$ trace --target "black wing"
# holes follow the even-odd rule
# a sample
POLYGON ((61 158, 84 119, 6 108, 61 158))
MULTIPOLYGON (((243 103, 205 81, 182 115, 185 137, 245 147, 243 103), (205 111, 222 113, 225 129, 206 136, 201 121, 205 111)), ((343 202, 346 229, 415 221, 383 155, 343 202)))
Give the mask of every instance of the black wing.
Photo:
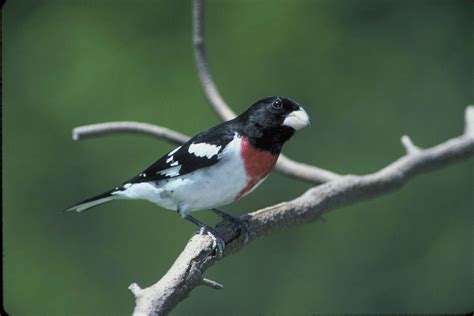
POLYGON ((156 181, 175 177, 190 173, 196 170, 214 165, 221 159, 220 154, 225 148, 228 143, 234 138, 235 130, 230 120, 197 135, 181 146, 169 152, 158 160, 145 170, 135 177, 125 183, 134 183, 156 181), (205 156, 206 150, 209 154, 205 156))

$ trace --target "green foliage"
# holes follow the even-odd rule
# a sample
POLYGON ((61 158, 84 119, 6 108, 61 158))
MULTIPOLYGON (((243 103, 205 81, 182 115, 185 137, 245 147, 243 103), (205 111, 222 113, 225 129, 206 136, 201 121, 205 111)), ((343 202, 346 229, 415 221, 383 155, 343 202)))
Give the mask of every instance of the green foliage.
MULTIPOLYGON (((3 92, 4 270, 5 308, 13 315, 128 315, 135 303, 127 288, 132 281, 146 287, 157 280, 170 266, 195 228, 174 214, 146 202, 115 202, 84 214, 59 214, 68 205, 104 190, 137 173, 171 147, 163 142, 139 136, 115 136, 80 142, 71 141, 71 129, 77 125, 114 120, 136 120, 159 124, 192 135, 219 121, 207 105, 196 76, 191 44, 191 12, 189 1, 8 1, 3 10, 3 92)), ((301 102, 312 118, 313 126, 300 132, 284 149, 290 157, 341 173, 364 173, 374 171, 404 154, 398 137, 406 133, 420 146, 430 146, 462 133, 464 107, 472 101, 472 4, 468 1, 209 1, 207 27, 210 64, 222 94, 238 113, 257 99, 269 95, 286 95, 301 102)), ((306 315, 318 313, 400 313, 467 312, 473 309, 472 266, 473 160, 417 178, 398 192, 327 214, 327 222, 300 226, 252 243, 237 255, 226 259, 208 272, 209 277, 226 285, 222 292, 200 287, 174 311, 178 315, 226 315, 231 307, 235 315, 306 315)), ((236 215, 298 196, 310 186, 274 174, 258 190, 244 200, 225 208, 236 215)), ((211 213, 202 211, 196 215, 207 222, 218 220, 211 213)))

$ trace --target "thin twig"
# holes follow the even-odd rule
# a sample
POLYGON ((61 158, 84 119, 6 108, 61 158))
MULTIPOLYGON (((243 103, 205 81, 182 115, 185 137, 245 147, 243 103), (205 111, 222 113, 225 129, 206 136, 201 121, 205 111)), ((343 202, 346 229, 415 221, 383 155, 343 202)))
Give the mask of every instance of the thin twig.
POLYGON ((467 107, 465 117, 465 129, 464 133, 469 136, 474 137, 474 105, 471 105, 467 107))
POLYGON ((205 39, 205 4, 204 0, 193 0, 193 8, 192 12, 193 18, 193 41, 195 60, 202 88, 215 112, 225 121, 230 120, 236 117, 236 115, 226 103, 220 94, 210 72, 207 57, 205 39))
MULTIPOLYGON (((378 197, 382 194, 398 189, 412 177, 423 172, 442 168, 460 160, 474 156, 474 123, 474 106, 466 109, 466 125, 464 135, 452 139, 433 147, 406 154, 394 162, 377 172, 361 176, 345 176, 338 179, 310 189, 298 198, 244 215, 241 219, 247 221, 249 230, 249 241, 294 225, 311 222, 319 218, 328 211, 366 199, 378 197)), ((180 302, 185 299, 194 288, 202 284, 202 274, 220 259, 215 255, 212 238, 206 234, 195 234, 190 240, 174 264, 157 284, 141 290, 136 298, 136 307, 133 315, 166 315, 180 302)), ((217 227, 217 232, 226 242, 225 256, 236 252, 246 244, 242 235, 227 222, 221 222, 217 227)))
POLYGON ((203 278, 202 281, 202 285, 208 286, 214 289, 222 289, 223 287, 224 286, 214 281, 209 279, 203 278))
POLYGON ((420 148, 415 145, 412 141, 409 136, 405 135, 401 137, 401 141, 408 155, 409 154, 414 154, 420 151, 420 148))
POLYGON ((155 137, 162 139, 174 144, 181 144, 187 141, 190 137, 167 128, 146 123, 127 121, 123 121, 121 122, 115 122, 92 124, 74 128, 72 132, 72 136, 73 140, 80 140, 102 136, 113 134, 121 134, 119 133, 127 134, 132 133, 155 137))
POLYGON ((282 154, 281 154, 278 159, 275 170, 289 177, 315 184, 324 183, 329 181, 336 180, 342 176, 331 171, 320 168, 307 164, 295 161, 282 154))

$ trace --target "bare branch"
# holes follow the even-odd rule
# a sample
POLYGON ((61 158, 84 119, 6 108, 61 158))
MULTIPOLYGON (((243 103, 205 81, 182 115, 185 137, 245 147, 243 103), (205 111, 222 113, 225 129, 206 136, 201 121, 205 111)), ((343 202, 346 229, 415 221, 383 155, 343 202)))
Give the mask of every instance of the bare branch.
POLYGON ((80 140, 112 134, 129 133, 133 133, 156 137, 167 141, 174 144, 181 144, 187 141, 189 137, 185 135, 167 128, 146 123, 127 121, 123 121, 121 122, 117 122, 101 123, 77 127, 73 129, 72 134, 73 140, 80 140))
POLYGON ((284 175, 300 180, 315 184, 323 183, 340 178, 342 176, 335 173, 318 167, 298 162, 291 159, 281 154, 274 169, 284 175))
POLYGON ((205 278, 203 278, 202 281, 202 285, 205 285, 210 287, 214 289, 222 289, 223 287, 224 286, 212 280, 205 278))
POLYGON ((193 40, 195 60, 201 85, 214 111, 225 121, 230 120, 236 117, 236 115, 225 102, 219 92, 216 85, 213 80, 208 66, 205 42, 205 4, 204 0, 193 0, 193 6, 192 10, 193 20, 193 40))
POLYGON ((408 154, 414 154, 420 151, 420 147, 419 149, 411 140, 409 136, 405 135, 401 137, 401 140, 403 146, 404 146, 407 153, 408 154))
POLYGON ((128 289, 137 297, 141 295, 140 294, 142 290, 136 283, 132 283, 129 287, 128 289))
MULTIPOLYGON (((366 199, 376 197, 393 190, 398 189, 412 177, 423 172, 442 168, 454 162, 474 156, 474 108, 469 106, 466 112, 466 125, 464 135, 449 140, 436 146, 407 154, 379 171, 371 174, 360 176, 344 176, 308 190, 302 195, 294 200, 282 203, 244 215, 241 219, 247 221, 249 229, 249 242, 262 236, 297 224, 308 223, 315 220, 328 211, 366 199)), ((170 311, 180 302, 185 299, 192 289, 202 284, 202 274, 219 260, 214 251, 212 238, 205 234, 196 234, 190 240, 177 260, 165 275, 155 284, 140 291, 136 299, 136 307, 133 315, 165 315, 170 311)), ((218 224, 217 231, 226 243, 225 256, 236 252, 245 245, 243 236, 233 229, 230 223, 225 221, 218 224)))
POLYGON ((214 240, 207 234, 195 234, 189 241, 184 250, 174 263, 172 269, 177 272, 172 274, 167 274, 159 281, 155 284, 145 289, 140 289, 138 285, 132 284, 130 288, 136 299, 136 306, 133 314, 137 316, 154 315, 164 315, 173 308, 178 303, 174 301, 176 295, 183 298, 187 296, 193 288, 203 283, 202 273, 212 261, 206 258, 213 258, 214 250, 214 240), (170 292, 167 284, 174 284, 175 286, 170 292), (155 308, 160 305, 160 309, 155 308))
POLYGON ((470 105, 466 108, 465 113, 465 134, 474 137, 474 105, 470 105))

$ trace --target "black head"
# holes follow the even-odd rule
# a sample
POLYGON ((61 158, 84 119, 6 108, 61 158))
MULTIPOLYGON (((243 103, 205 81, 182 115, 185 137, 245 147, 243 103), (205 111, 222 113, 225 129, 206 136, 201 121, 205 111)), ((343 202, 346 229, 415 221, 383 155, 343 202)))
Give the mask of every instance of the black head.
POLYGON ((284 97, 272 96, 274 97, 268 97, 258 101, 254 104, 246 111, 240 115, 237 119, 242 122, 245 128, 242 132, 245 136, 249 138, 253 145, 264 150, 269 150, 276 154, 280 152, 282 146, 294 133, 297 130, 310 125, 308 115, 298 103, 288 98, 284 97))

